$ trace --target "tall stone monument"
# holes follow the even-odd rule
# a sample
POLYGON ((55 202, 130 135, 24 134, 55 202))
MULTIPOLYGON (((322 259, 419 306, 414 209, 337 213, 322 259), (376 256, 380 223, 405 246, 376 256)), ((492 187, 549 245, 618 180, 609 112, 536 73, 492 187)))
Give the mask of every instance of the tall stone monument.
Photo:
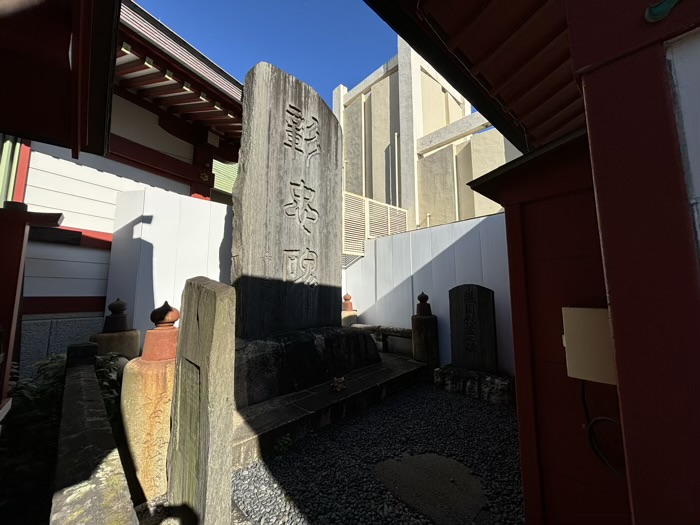
POLYGON ((341 182, 341 129, 332 111, 312 88, 268 63, 259 63, 246 75, 243 105, 243 134, 240 155, 240 170, 233 192, 233 248, 232 281, 236 289, 237 307, 236 335, 249 340, 274 334, 315 327, 340 325, 341 283, 342 193, 341 182))
POLYGON ((476 284, 465 284, 452 288, 449 292, 452 365, 466 370, 497 373, 498 369, 497 358, 494 291, 476 284))

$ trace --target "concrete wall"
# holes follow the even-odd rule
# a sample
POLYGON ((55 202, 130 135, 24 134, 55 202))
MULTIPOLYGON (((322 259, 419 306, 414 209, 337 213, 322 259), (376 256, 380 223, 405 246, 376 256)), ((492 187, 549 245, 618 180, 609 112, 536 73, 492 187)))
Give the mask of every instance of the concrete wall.
POLYGON ((510 303, 510 294, 504 214, 489 216, 367 241, 366 255, 345 270, 344 291, 350 293, 361 323, 376 324, 410 328, 411 317, 415 312, 416 297, 421 291, 429 295, 433 313, 438 317, 439 343, 441 364, 451 362, 449 306, 449 290, 459 284, 472 283, 483 285, 495 291, 495 300, 499 365, 504 373, 513 374, 513 342, 510 303))
POLYGON ((134 327, 142 331, 142 342, 146 330, 153 327, 149 320, 151 311, 165 301, 179 309, 185 281, 191 277, 204 276, 230 284, 231 262, 231 237, 232 223, 231 208, 222 204, 180 195, 153 188, 140 191, 121 193, 118 198, 107 290, 108 302, 118 297, 129 304, 128 316, 134 327))
POLYGON ((673 86, 676 103, 676 115, 679 131, 679 137, 683 150, 689 198, 694 220, 699 253, 700 255, 700 96, 697 89, 700 84, 700 33, 696 32, 688 35, 674 43, 668 48, 668 57, 672 67, 673 86))
POLYGON ((356 194, 363 195, 363 166, 364 162, 363 131, 363 98, 361 95, 345 108, 343 119, 344 164, 345 184, 345 190, 356 194))
POLYGON ((172 135, 159 126, 157 115, 115 94, 112 99, 112 109, 111 132, 148 147, 166 154, 191 164, 193 156, 193 145, 172 135))
POLYGON ((421 215, 419 219, 419 226, 424 227, 431 225, 443 224, 457 220, 456 211, 455 157, 454 146, 449 145, 437 151, 420 159, 418 165, 418 194, 421 205, 421 215), (430 214, 429 223, 426 215, 430 214))
MULTIPOLYGON (((506 163, 505 150, 505 139, 502 134, 494 128, 471 136, 470 144, 472 165, 472 180, 480 177, 506 163)), ((502 211, 501 205, 469 189, 474 202, 474 216, 477 217, 502 211)))
POLYGON ((342 121, 344 141, 345 190, 406 209, 409 229, 427 226, 426 215, 431 213, 431 226, 497 212, 501 207, 470 190, 465 184, 521 154, 495 130, 455 138, 449 148, 454 152, 451 161, 447 151, 433 152, 423 158, 417 155, 417 140, 463 118, 471 112, 471 104, 399 37, 397 55, 349 91, 341 85, 334 92, 334 112, 342 121))

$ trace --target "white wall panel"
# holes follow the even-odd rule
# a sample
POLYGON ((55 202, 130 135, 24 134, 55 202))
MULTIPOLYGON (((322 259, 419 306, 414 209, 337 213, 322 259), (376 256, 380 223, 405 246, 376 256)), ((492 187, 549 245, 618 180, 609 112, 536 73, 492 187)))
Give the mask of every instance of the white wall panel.
POLYGON ((72 279, 64 278, 58 279, 51 277, 25 277, 24 282, 24 297, 78 297, 105 296, 107 282, 106 279, 72 279))
POLYGON ((79 159, 72 159, 67 149, 34 142, 32 148, 25 200, 30 211, 56 211, 64 214, 63 226, 109 233, 113 233, 116 198, 120 192, 137 190, 150 186, 158 187, 180 194, 189 194, 189 185, 162 177, 98 156, 82 153, 79 159))
POLYGON ((27 245, 25 264, 24 287, 24 297, 52 297, 105 296, 109 261, 109 251, 77 246, 63 245, 30 241, 27 245))
POLYGON ((404 234, 366 241, 366 256, 347 268, 345 278, 348 291, 353 295, 353 301, 362 323, 406 327, 410 327, 410 318, 415 309, 416 296, 421 292, 428 294, 433 313, 438 317, 438 332, 441 364, 448 364, 451 360, 449 310, 449 290, 457 285, 470 283, 482 285, 494 290, 499 361, 501 369, 506 373, 513 374, 513 345, 504 214, 449 224, 427 229, 415 230, 404 234))
MULTIPOLYGON (((432 270, 431 229, 422 229, 410 231, 410 244, 411 270, 413 282, 413 290, 416 297, 414 297, 412 303, 417 301, 417 297, 422 291, 430 296, 433 295, 433 274, 432 270)), ((412 312, 415 313, 415 305, 412 305, 412 312)))
POLYGON ((134 192, 123 192, 118 196, 115 223, 118 228, 114 235, 110 264, 107 297, 109 302, 118 296, 129 303, 134 327, 142 331, 142 341, 146 330, 152 328, 149 318, 151 311, 165 301, 179 309, 185 282, 189 278, 202 275, 218 281, 221 274, 220 268, 230 264, 231 250, 231 223, 224 222, 230 208, 225 205, 151 188, 134 192), (217 219, 222 237, 209 231, 213 216, 217 219))

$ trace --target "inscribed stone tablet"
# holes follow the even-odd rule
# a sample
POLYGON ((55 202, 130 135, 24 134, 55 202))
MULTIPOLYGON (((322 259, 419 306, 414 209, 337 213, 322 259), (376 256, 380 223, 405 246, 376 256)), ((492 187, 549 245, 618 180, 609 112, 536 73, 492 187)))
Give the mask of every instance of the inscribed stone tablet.
POLYGON ((243 133, 240 154, 240 170, 233 192, 234 211, 232 280, 237 292, 237 336, 248 339, 282 332, 322 326, 340 325, 341 247, 342 228, 341 161, 341 131, 337 120, 320 96, 307 85, 267 63, 259 63, 245 77, 243 105, 243 133))

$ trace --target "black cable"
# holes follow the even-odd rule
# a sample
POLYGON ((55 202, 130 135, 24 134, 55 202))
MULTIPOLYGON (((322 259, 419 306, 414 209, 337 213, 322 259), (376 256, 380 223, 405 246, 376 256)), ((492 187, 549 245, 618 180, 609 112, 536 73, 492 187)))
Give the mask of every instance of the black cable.
POLYGON ((592 418, 591 419, 586 397, 586 385, 585 381, 581 381, 581 397, 584 414, 586 421, 585 431, 589 446, 602 463, 608 467, 615 475, 621 479, 625 478, 624 473, 622 472, 612 464, 603 450, 597 438, 594 427, 597 423, 604 422, 614 423, 620 426, 620 421, 612 418, 603 416, 592 418))

